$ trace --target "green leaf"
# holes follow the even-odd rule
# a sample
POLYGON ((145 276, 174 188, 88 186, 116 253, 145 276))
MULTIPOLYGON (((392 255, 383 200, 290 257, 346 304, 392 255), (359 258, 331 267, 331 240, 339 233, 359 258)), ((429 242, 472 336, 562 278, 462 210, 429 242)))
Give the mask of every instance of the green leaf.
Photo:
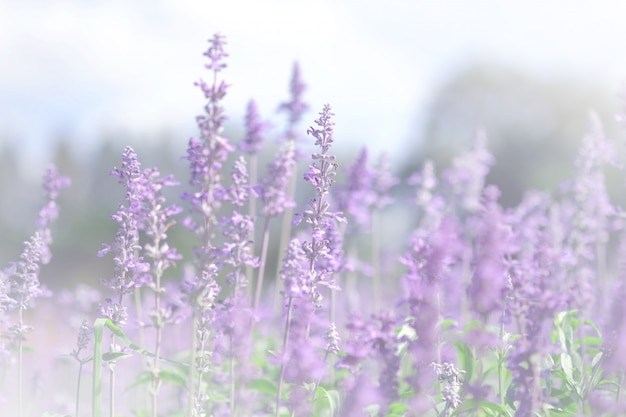
POLYGON ((400 417, 404 416, 406 411, 408 410, 408 406, 406 404, 399 402, 394 402, 389 405, 388 412, 386 416, 384 417, 400 417))
MULTIPOLYGON (((128 354, 124 352, 107 353, 103 356, 102 349, 102 340, 105 326, 123 343, 132 350, 142 355, 154 358, 154 354, 140 347, 134 343, 125 335, 121 329, 112 323, 109 319, 103 318, 99 318, 95 321, 93 330, 94 334, 94 345, 92 387, 92 417, 102 417, 102 362, 108 358, 120 353, 128 354)), ((160 360, 176 365, 188 372, 189 365, 176 361, 170 360, 166 358, 160 357, 160 360)))
POLYGON ((126 352, 107 352, 102 355, 102 360, 106 362, 114 362, 120 359, 123 359, 128 358, 133 356, 130 353, 126 352))
POLYGON ((448 318, 449 319, 444 319, 439 323, 439 327, 441 327, 441 330, 447 330, 451 328, 453 328, 458 324, 456 320, 448 318))
POLYGON ((509 408, 504 405, 482 400, 478 402, 472 399, 467 399, 453 412, 452 416, 472 415, 502 417, 511 417, 511 412, 509 408), (485 413, 474 413, 471 411, 482 411, 485 413))
POLYGON ((486 410, 494 412, 493 416, 499 416, 497 417, 507 416, 511 416, 511 414, 508 408, 502 405, 496 403, 485 401, 480 401, 479 406, 482 410, 486 410))
POLYGON ((455 343, 458 353, 460 364, 461 369, 465 370, 465 381, 471 381, 473 375, 474 357, 471 349, 464 343, 459 341, 455 343))
POLYGON ((324 410, 328 411, 330 417, 335 417, 337 414, 339 408, 340 398, 339 392, 335 390, 327 390, 322 387, 318 387, 316 391, 316 408, 317 414, 324 410))
POLYGON ((567 353, 562 353, 560 356, 560 362, 561 368, 565 375, 567 382, 572 385, 575 385, 574 377, 573 372, 573 366, 571 356, 567 353))
POLYGON ((278 389, 275 383, 271 381, 264 379, 255 379, 247 384, 246 386, 251 389, 259 392, 265 394, 272 396, 277 396, 278 389))

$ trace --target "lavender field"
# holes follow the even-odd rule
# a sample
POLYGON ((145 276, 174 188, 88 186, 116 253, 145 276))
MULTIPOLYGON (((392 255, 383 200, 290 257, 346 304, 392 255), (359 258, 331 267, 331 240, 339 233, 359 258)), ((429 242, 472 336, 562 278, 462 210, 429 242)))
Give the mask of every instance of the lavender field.
POLYGON ((298 65, 294 65, 289 98, 279 110, 288 117, 276 154, 265 167, 261 160, 269 124, 250 100, 243 139, 223 137, 227 111, 221 104, 232 82, 226 72, 229 52, 224 36, 214 35, 206 52, 206 80, 196 83, 207 103, 196 118, 198 134, 187 142, 185 179, 141 164, 141 157, 130 146, 119 150, 119 164, 110 172, 126 195, 109 220, 117 225, 116 236, 102 236, 102 250, 93 254, 110 262, 110 271, 97 288, 83 284, 56 294, 41 284, 47 265, 55 262, 55 220, 65 212, 58 200, 72 180, 51 166, 44 174, 42 207, 18 259, 0 269, 0 416, 37 417, 91 416, 194 417, 207 416, 346 417, 369 416, 625 416, 626 328, 626 227, 624 211, 608 197, 605 168, 622 169, 622 148, 605 138, 600 121, 593 113, 574 162, 575 174, 555 192, 528 190, 518 205, 505 209, 499 201, 501 191, 486 178, 495 161, 487 146, 488 132, 477 132, 472 148, 459 153, 444 171, 428 161, 403 184, 384 155, 369 155, 365 148, 355 160, 339 161, 333 149, 335 122, 342 123, 330 105, 311 110, 303 98, 306 87, 298 65), (410 213, 413 229, 401 232, 390 226, 399 211, 410 213), (192 251, 177 248, 170 235, 183 229, 192 251), (395 192, 399 187, 411 188, 410 200, 395 192), (306 204, 296 203, 296 193, 306 196, 306 204))

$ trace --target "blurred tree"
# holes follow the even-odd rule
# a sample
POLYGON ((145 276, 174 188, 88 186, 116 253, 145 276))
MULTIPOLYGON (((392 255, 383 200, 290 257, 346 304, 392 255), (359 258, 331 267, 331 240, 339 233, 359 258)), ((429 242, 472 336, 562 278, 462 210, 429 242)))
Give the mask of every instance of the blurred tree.
POLYGON ((403 173, 405 177, 416 170, 426 158, 434 160, 438 169, 448 166, 453 157, 469 148, 478 129, 484 129, 487 133, 489 149, 497 159, 487 180, 499 186, 502 192, 502 201, 506 206, 518 203, 524 191, 530 187, 541 189, 555 189, 560 182, 571 175, 575 155, 589 124, 589 111, 594 110, 607 125, 607 134, 614 132, 616 124, 612 122, 617 103, 611 100, 615 96, 596 85, 578 80, 561 78, 539 79, 498 65, 477 65, 461 72, 441 89, 433 98, 427 116, 421 144, 404 165, 403 173))
POLYGON ((17 256, 21 247, 21 242, 28 237, 28 232, 21 230, 28 224, 28 220, 24 214, 24 207, 28 198, 29 187, 23 187, 21 174, 15 145, 10 140, 2 140, 0 148, 0 197, 0 201, 11 201, 11 204, 0 204, 0 269, 4 268, 11 259, 11 256, 17 256))

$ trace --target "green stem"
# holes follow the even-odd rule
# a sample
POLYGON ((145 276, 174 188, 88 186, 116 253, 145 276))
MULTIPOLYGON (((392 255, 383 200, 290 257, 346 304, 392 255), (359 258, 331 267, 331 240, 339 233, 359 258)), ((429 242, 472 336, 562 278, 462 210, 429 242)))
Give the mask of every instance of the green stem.
POLYGON ((504 369, 503 364, 504 366, 504 353, 505 349, 503 337, 504 331, 504 324, 502 319, 500 325, 499 335, 500 345, 500 351, 498 355, 497 361, 498 369, 498 384, 500 404, 504 406, 505 394, 503 388, 503 382, 504 374, 503 376, 504 369))
POLYGON ((293 307, 293 297, 289 297, 287 312, 282 349, 282 356, 278 385, 276 400, 276 404, 275 417, 279 417, 280 413, 280 408, 282 391, 284 375, 285 371, 285 361, 286 349, 287 349, 290 330, 290 326, 293 307))
POLYGON ((235 364, 233 350, 234 352, 233 345, 233 335, 231 334, 229 338, 230 344, 230 362, 229 366, 230 376, 230 416, 235 417, 236 415, 235 410, 236 412, 235 401, 236 394, 235 373, 235 364))
POLYGON ((23 416, 22 401, 22 385, 23 377, 22 373, 23 355, 23 336, 20 329, 23 329, 23 310, 20 306, 18 315, 20 331, 18 342, 18 416, 21 417, 23 416))
MULTIPOLYGON (((283 261, 284 253, 290 239, 294 209, 291 206, 284 211, 282 220, 281 231, 275 277, 279 275, 279 271, 283 261)), ((294 199, 296 186, 297 166, 295 163, 293 169, 290 175, 287 192, 287 201, 293 201, 294 199)), ((280 311, 280 299, 281 281, 277 280, 275 287, 274 308, 276 312, 280 311)))
MULTIPOLYGON (((161 384, 160 373, 160 361, 162 337, 163 319, 161 315, 161 275, 160 271, 156 271, 155 276, 155 316, 154 321, 156 333, 155 338, 154 361, 152 372, 152 386, 150 391, 151 399, 151 403, 152 417, 157 417, 158 403, 158 396, 161 384)), ((159 245, 158 241, 154 244, 159 245)))
POLYGON ((79 367, 77 381, 76 393, 75 412, 75 416, 73 417, 79 417, 79 403, 80 393, 82 374, 82 369, 85 363, 81 360, 79 360, 79 367))
POLYGON ((188 416, 192 416, 193 411, 194 407, 194 387, 196 367, 196 359, 197 337, 197 313, 195 307, 192 311, 191 324, 192 322, 192 335, 190 353, 189 373, 188 378, 188 416))
MULTIPOLYGON (((114 411, 115 407, 115 366, 116 364, 114 360, 109 363, 109 413, 110 417, 114 417, 115 413, 114 411)), ((114 352, 114 336, 115 335, 111 334, 110 339, 110 345, 109 352, 114 352)))
MULTIPOLYGON (((316 391, 318 386, 320 386, 322 378, 322 376, 320 375, 315 383, 313 387, 311 399, 311 404, 313 404, 315 400, 316 396, 316 391)), ((323 361, 325 364, 329 355, 329 351, 327 350, 324 357, 323 361)))
MULTIPOLYGON (((249 158, 249 179, 248 183, 251 185, 256 185, 257 181, 258 169, 258 158, 256 154, 251 154, 249 158)), ((256 197, 249 192, 248 201, 248 213, 251 219, 256 219, 256 197)), ((251 266, 246 267, 247 293, 248 298, 252 298, 252 289, 253 269, 251 266)), ((249 237, 251 241, 255 242, 254 230, 252 230, 249 237)))
POLYGON ((253 305, 253 309, 255 310, 259 307, 260 300, 262 293, 262 289, 264 278, 267 255, 268 250, 270 229, 269 230, 270 221, 271 217, 266 217, 264 222, 263 235, 260 260, 257 278, 256 287, 256 291, 253 305))
POLYGON ((580 396, 581 406, 581 410, 583 410, 584 415, 589 415, 589 408, 586 400, 588 395, 589 385, 589 377, 587 373, 588 361, 586 356, 584 338, 583 325, 583 321, 582 317, 583 313, 579 308, 578 313, 578 326, 576 330, 579 341, 580 349, 579 353, 581 358, 582 364, 582 372, 583 384, 582 391, 580 396))

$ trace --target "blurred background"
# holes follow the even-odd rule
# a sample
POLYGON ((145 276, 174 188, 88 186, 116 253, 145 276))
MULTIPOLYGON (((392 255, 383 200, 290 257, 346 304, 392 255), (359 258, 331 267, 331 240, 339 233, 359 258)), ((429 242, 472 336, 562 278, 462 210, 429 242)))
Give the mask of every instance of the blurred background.
MULTIPOLYGON (((224 103, 229 117, 226 135, 234 142, 241 140, 246 101, 256 99, 262 116, 275 126, 267 135, 268 156, 272 154, 286 119, 275 111, 287 99, 293 61, 298 61, 308 89, 304 97, 311 107, 302 126, 303 133, 327 101, 336 113, 336 149, 344 167, 353 162, 360 147, 368 146, 373 159, 383 150, 389 153, 395 174, 406 179, 427 158, 434 159, 440 171, 455 155, 469 148, 479 128, 486 130, 489 146, 497 161, 488 179, 502 188, 504 205, 515 205, 527 187, 552 190, 571 175, 577 148, 589 125, 589 110, 596 111, 621 153, 624 132, 614 120, 623 107, 619 95, 626 77, 626 55, 624 51, 626 4, 620 1, 571 2, 530 0, 523 2, 385 0, 322 0, 126 1, 118 0, 0 1, 0 268, 18 257, 24 240, 32 233, 41 198, 39 180, 49 162, 55 162, 62 174, 72 176, 73 186, 63 194, 61 216, 53 232, 55 259, 44 275, 58 277, 45 283, 52 287, 83 281, 94 283, 111 272, 111 260, 95 257, 103 242, 112 242, 116 225, 110 218, 123 198, 123 191, 109 175, 127 144, 135 147, 144 166, 158 166, 162 173, 173 173, 183 184, 188 177, 183 157, 189 137, 195 134, 194 117, 202 111, 203 96, 192 83, 209 75, 203 68, 207 40, 217 31, 227 36, 229 56, 225 77, 232 86, 224 103)), ((614 195, 620 199, 623 179, 612 176, 614 195)))

